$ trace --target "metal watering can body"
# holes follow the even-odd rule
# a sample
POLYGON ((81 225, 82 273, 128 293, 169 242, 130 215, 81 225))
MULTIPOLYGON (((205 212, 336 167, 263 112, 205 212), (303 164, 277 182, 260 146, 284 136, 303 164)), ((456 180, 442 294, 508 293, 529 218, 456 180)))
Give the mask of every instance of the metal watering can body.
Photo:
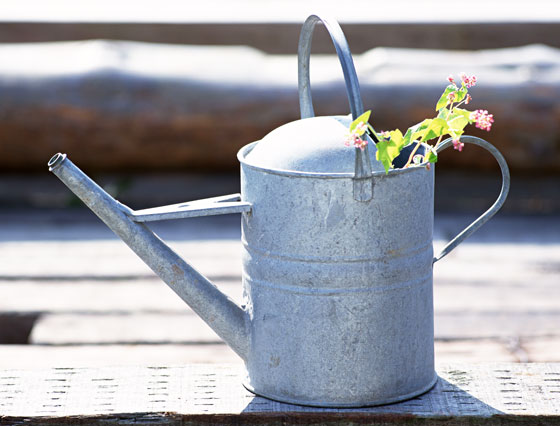
MULTIPOLYGON (((248 389, 273 399, 307 405, 340 406, 356 406, 386 403, 408 398, 428 390, 435 383, 432 278, 433 172, 420 167, 386 175, 382 171, 373 180, 373 198, 366 202, 356 201, 353 196, 353 177, 297 174, 260 169, 242 162, 242 198, 253 205, 251 214, 243 214, 242 225, 243 245, 243 284, 251 314, 250 329, 251 349, 247 357, 248 389), (382 218, 400 218, 389 221, 382 218)), ((250 145, 240 152, 241 158, 252 149, 250 145)))
MULTIPOLYGON (((309 58, 313 28, 323 21, 335 45, 342 66, 353 119, 363 112, 358 82, 347 43, 337 22, 311 15, 303 26, 299 48, 299 88, 302 119, 279 128, 264 138, 241 149, 238 155, 241 166, 241 193, 134 212, 108 195, 62 154, 54 155, 48 167, 157 273, 244 361, 248 372, 246 387, 259 395, 286 402, 318 406, 345 407, 383 404, 407 399, 429 390, 435 384, 432 277, 433 265, 495 214, 507 197, 510 176, 504 159, 492 145, 478 138, 463 137, 461 141, 478 145, 492 152, 500 165, 503 177, 502 192, 494 205, 448 244, 436 258, 432 248, 434 181, 434 168, 414 167, 384 172, 374 156, 375 145, 363 151, 343 147, 343 135, 351 120, 346 117, 314 117, 309 80, 309 58), (149 230, 143 222, 227 213, 242 213, 244 307, 236 305, 149 230)), ((440 151, 451 145, 450 140, 441 145, 440 151)))

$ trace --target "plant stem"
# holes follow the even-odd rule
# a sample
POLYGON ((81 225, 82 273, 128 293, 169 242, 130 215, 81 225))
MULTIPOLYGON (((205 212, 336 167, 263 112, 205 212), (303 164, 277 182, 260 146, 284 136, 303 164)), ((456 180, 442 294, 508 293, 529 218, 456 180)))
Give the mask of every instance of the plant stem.
POLYGON ((409 167, 410 163, 411 163, 414 156, 420 146, 421 142, 422 141, 418 140, 416 146, 411 153, 407 162, 403 168, 405 168, 409 167))
MULTIPOLYGON (((416 146, 414 149, 411 153, 407 162, 403 168, 405 168, 409 167, 410 163, 411 163, 413 158, 419 147, 421 142, 419 141, 418 140, 416 146)), ((443 137, 443 135, 441 135, 438 139, 436 143, 433 148, 435 150, 436 150, 440 143, 443 137)))
POLYGON ((432 149, 436 150, 440 143, 443 137, 443 135, 441 135, 438 140, 434 146, 434 148, 432 149))

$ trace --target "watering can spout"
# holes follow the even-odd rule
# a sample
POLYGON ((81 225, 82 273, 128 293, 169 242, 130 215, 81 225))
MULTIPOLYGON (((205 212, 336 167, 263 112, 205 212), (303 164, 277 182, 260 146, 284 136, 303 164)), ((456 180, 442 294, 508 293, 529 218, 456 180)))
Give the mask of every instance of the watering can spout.
POLYGON ((248 358, 249 342, 248 332, 249 328, 248 314, 239 306, 220 291, 205 277, 198 272, 171 249, 142 222, 161 219, 166 215, 172 218, 195 216, 197 211, 204 211, 208 214, 217 214, 249 211, 251 207, 248 203, 232 201, 232 197, 218 197, 219 202, 213 201, 214 206, 205 208, 200 202, 187 203, 171 206, 165 211, 159 208, 136 212, 120 203, 108 194, 68 159, 65 154, 58 154, 52 157, 48 164, 50 170, 75 194, 118 236, 168 285, 244 360, 248 358))

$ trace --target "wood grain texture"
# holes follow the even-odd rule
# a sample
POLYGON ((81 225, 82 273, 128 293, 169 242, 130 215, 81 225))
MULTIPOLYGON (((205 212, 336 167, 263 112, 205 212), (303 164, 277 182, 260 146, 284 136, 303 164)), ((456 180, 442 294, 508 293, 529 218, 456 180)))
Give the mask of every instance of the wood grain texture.
POLYGON ((244 374, 242 367, 227 365, 145 366, 90 368, 65 368, 38 370, 0 370, 0 423, 5 424, 20 424, 24 422, 35 424, 70 424, 85 423, 104 424, 111 420, 117 424, 168 424, 207 424, 213 421, 218 424, 268 424, 271 419, 273 424, 291 424, 308 419, 313 424, 351 424, 355 422, 417 423, 425 424, 428 419, 443 421, 447 424, 506 424, 515 421, 531 424, 558 424, 560 420, 560 364, 525 364, 495 363, 478 365, 453 364, 441 365, 438 369, 439 381, 431 391, 414 399, 395 404, 377 407, 350 409, 326 409, 305 407, 271 401, 254 395, 242 386, 244 374))

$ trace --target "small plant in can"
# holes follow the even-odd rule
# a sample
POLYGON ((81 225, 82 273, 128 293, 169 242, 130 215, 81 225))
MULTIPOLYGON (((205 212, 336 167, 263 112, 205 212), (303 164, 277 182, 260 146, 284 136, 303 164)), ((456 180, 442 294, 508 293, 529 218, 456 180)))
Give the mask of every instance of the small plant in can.
POLYGON ((459 86, 452 76, 448 77, 449 85, 445 88, 436 105, 437 116, 433 118, 424 120, 409 128, 404 134, 398 129, 380 132, 376 132, 368 122, 371 114, 370 110, 357 117, 350 125, 348 134, 345 140, 345 145, 363 149, 367 146, 367 139, 363 136, 368 132, 377 139, 376 148, 376 159, 382 163, 387 173, 393 167, 393 162, 405 147, 415 144, 403 168, 419 165, 423 165, 429 168, 431 163, 437 162, 437 149, 446 135, 452 138, 454 149, 462 151, 464 144, 459 140, 467 124, 474 124, 478 128, 489 132, 494 121, 493 115, 484 110, 469 111, 461 106, 469 104, 472 98, 468 92, 470 88, 476 85, 476 77, 461 73, 459 86), (422 154, 417 150, 424 143, 428 148, 422 154))

